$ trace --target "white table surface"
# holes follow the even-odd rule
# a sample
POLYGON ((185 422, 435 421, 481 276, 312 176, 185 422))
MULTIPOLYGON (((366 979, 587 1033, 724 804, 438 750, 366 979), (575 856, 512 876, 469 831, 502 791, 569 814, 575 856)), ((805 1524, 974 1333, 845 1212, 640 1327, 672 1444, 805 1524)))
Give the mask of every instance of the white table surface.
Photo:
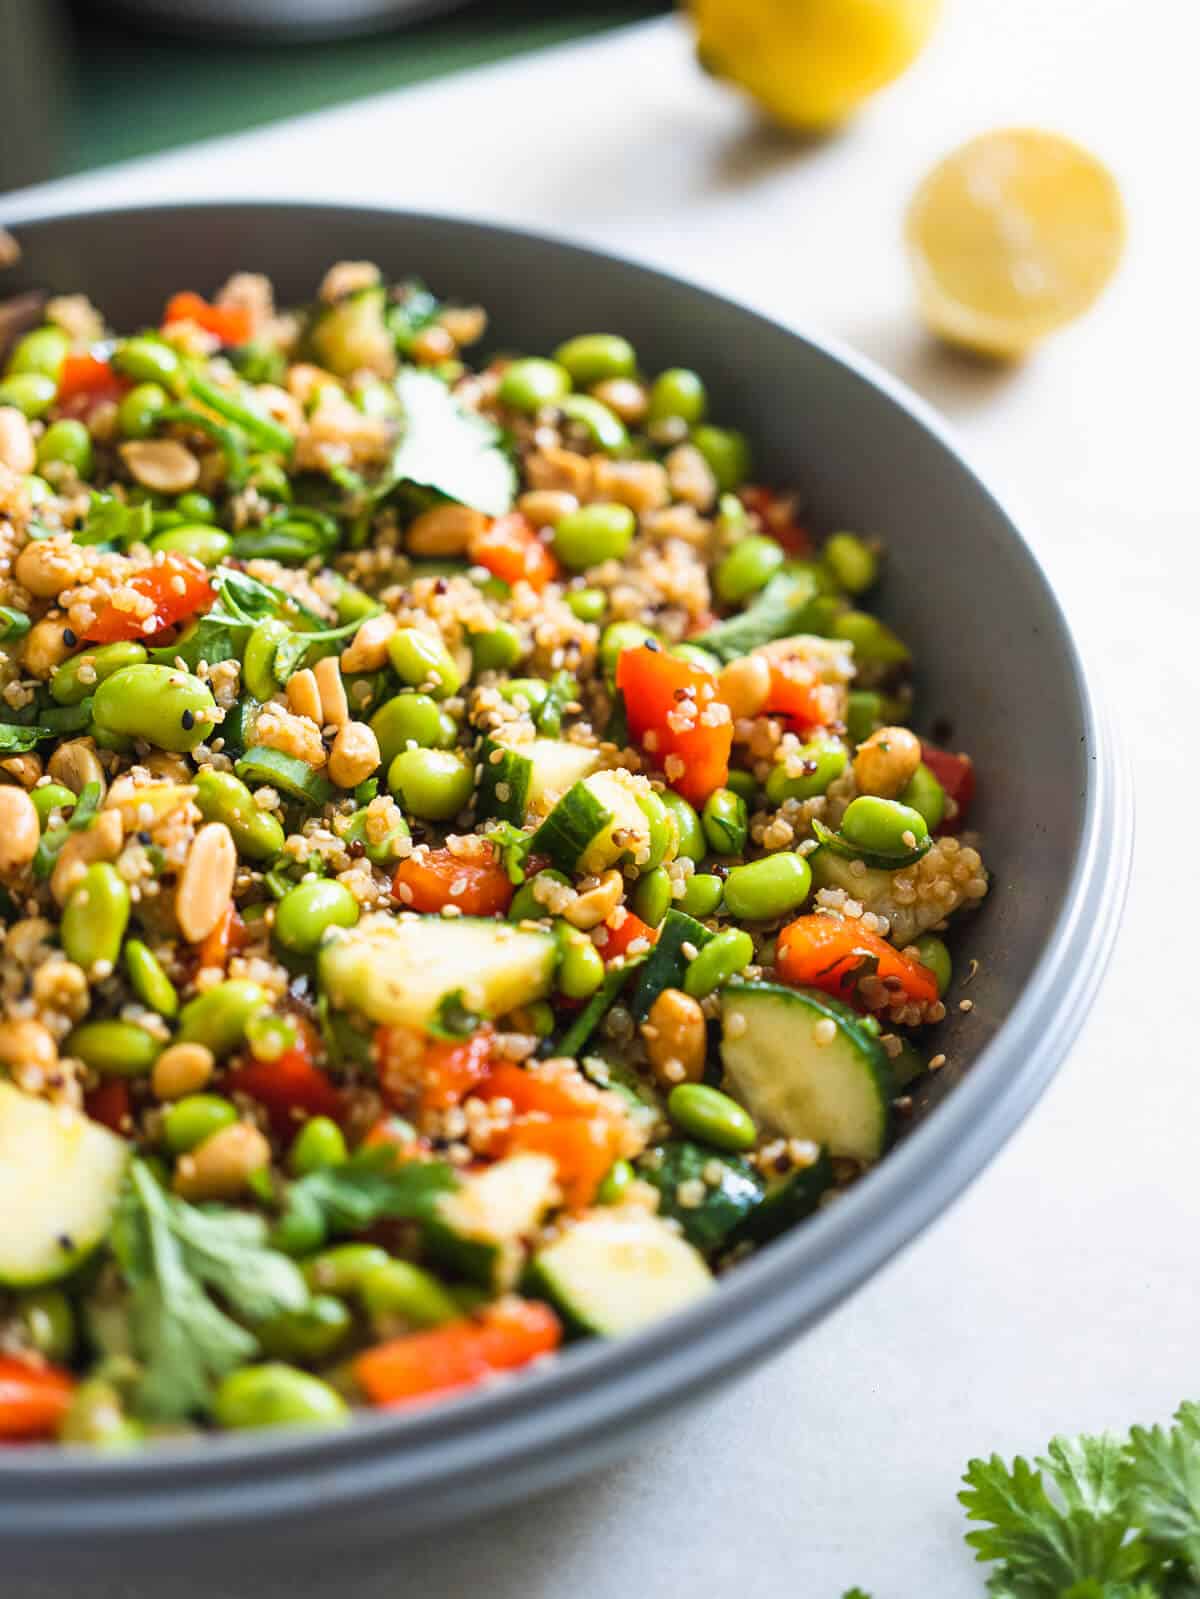
MULTIPOLYGON (((951 0, 944 26, 920 63, 841 137, 803 150, 759 128, 741 104, 695 71, 682 26, 669 21, 13 197, 0 205, 4 222, 35 204, 83 205, 163 197, 278 195, 384 202, 491 216, 569 233, 659 263, 852 343, 916 387, 955 422, 978 464, 1029 510, 1034 540, 1106 685, 1137 767, 1140 851, 1120 948, 1087 1030, 1038 1111, 956 1207, 819 1330, 616 1470, 365 1568, 343 1550, 306 1583, 285 1585, 292 1599, 398 1594, 690 1599, 834 1599, 855 1582, 880 1599, 969 1599, 983 1591, 962 1544, 956 1479, 970 1454, 1038 1449, 1053 1432, 1164 1418, 1181 1398, 1197 1396, 1200 1068, 1188 1015, 1196 852, 1174 842, 1195 825, 1200 567, 1196 477, 1196 234, 1191 166, 1200 132, 1194 69, 1200 26, 1183 0, 951 0), (937 155, 978 129, 1024 121, 1060 127, 1102 152, 1118 172, 1130 208, 1131 242, 1123 272, 1098 310, 1018 372, 987 371, 929 345, 914 325, 897 231, 906 195, 937 155)), ((284 1599, 284 1585, 191 1586, 165 1575, 154 1596, 284 1599)), ((99 1583, 91 1599, 142 1599, 142 1591, 99 1583)))

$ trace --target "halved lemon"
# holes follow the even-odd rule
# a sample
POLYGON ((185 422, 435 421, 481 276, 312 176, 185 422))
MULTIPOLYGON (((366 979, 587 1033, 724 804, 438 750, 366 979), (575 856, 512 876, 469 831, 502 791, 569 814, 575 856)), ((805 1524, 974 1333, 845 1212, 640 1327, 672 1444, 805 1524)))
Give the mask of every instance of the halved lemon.
POLYGON ((1119 190, 1110 171, 1084 147, 1055 132, 1017 128, 984 133, 950 154, 929 173, 915 193, 907 215, 906 236, 922 313, 932 329, 948 341, 985 354, 1010 358, 1024 353, 1044 337, 1081 314, 1097 299, 1116 269, 1125 241, 1125 214, 1119 190))

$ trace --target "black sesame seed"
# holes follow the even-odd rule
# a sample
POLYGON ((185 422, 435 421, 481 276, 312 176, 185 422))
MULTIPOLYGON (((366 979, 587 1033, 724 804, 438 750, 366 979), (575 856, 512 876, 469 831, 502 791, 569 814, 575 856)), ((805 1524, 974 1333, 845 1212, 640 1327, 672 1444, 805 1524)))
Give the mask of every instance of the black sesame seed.
POLYGON ((78 642, 78 636, 73 629, 68 627, 63 630, 63 642, 67 647, 72 648, 76 646, 78 642))
POLYGON ((137 832, 136 837, 138 842, 144 846, 149 846, 152 841, 152 835, 148 830, 142 829, 137 832))
POLYGON ((661 647, 657 640, 651 639, 645 639, 645 647, 652 652, 658 652, 661 647))
POLYGON ((193 713, 190 709, 185 709, 182 714, 181 721, 182 727, 186 730, 190 731, 195 725, 195 717, 193 713))

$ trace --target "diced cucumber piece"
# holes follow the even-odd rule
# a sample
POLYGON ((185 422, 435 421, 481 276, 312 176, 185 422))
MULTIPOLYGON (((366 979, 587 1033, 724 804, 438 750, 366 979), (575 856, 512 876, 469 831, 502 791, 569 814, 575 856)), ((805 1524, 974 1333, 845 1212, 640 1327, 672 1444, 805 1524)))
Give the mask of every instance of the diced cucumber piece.
POLYGON ((493 1290, 502 1291, 513 1286, 523 1266, 523 1244, 534 1236, 544 1216, 559 1198, 555 1163, 550 1157, 531 1153, 511 1156, 478 1173, 467 1177, 457 1190, 440 1198, 425 1229, 425 1241, 431 1255, 451 1270, 493 1290))
POLYGON ((871 912, 889 920, 891 941, 901 948, 912 942, 946 915, 946 907, 939 901, 925 900, 903 905, 896 897, 895 888, 896 871, 882 869, 846 859, 827 847, 822 847, 807 856, 813 876, 813 893, 826 888, 841 889, 871 912))
POLYGON ((383 377, 391 376, 396 366, 395 342, 385 323, 386 291, 382 286, 368 286, 342 299, 319 313, 311 329, 309 341, 318 363, 339 377, 348 377, 363 368, 383 377))
POLYGON ((19 1288, 51 1282, 73 1270, 106 1236, 121 1185, 129 1148, 124 1140, 79 1112, 29 1096, 8 1083, 0 1083, 0 1285, 19 1288))
POLYGON ((638 1176, 659 1190, 659 1213, 677 1222, 688 1240, 707 1256, 720 1250, 764 1202, 765 1181, 747 1161, 688 1141, 674 1140, 648 1150, 638 1161, 638 1176))
POLYGON ((539 739, 514 747, 490 738, 484 743, 481 755, 482 776, 477 790, 480 815, 496 817, 522 826, 529 811, 539 818, 549 812, 577 781, 593 772, 600 759, 599 751, 584 746, 556 739, 539 739))
POLYGON ((548 855, 557 868, 567 873, 599 873, 625 859, 647 858, 650 847, 650 824, 639 802, 639 796, 652 792, 646 779, 622 770, 596 772, 574 783, 555 805, 532 838, 531 851, 548 855))
POLYGON ((466 1008, 494 1018, 545 996, 551 988, 558 946, 551 933, 525 930, 499 921, 464 917, 450 920, 437 916, 391 918, 385 914, 364 917, 355 927, 333 935, 321 948, 318 963, 320 986, 334 1009, 361 1012, 370 1022, 425 1027, 448 995, 461 991, 466 1008))
POLYGON ((531 1289, 549 1298, 575 1330, 612 1338, 642 1329, 703 1297, 715 1286, 702 1256, 662 1218, 630 1206, 603 1212, 590 1213, 564 1228, 563 1234, 536 1255, 529 1277, 531 1289))
POLYGON ((786 1136, 807 1140, 826 1147, 831 1154, 871 1163, 884 1151, 890 1130, 892 1087, 886 1052, 851 1009, 820 991, 734 981, 722 988, 722 1054, 728 1090, 745 1105, 758 1124, 786 1136))
POLYGON ((761 1204, 749 1211, 743 1223, 730 1237, 730 1243, 740 1243, 747 1239, 758 1245, 767 1242, 808 1217, 817 1209, 823 1196, 833 1185, 833 1168, 828 1152, 822 1149, 812 1164, 769 1183, 761 1204))
POLYGON ((545 814, 562 798, 575 783, 593 773, 601 758, 598 750, 569 741, 540 738, 527 748, 533 767, 529 791, 529 807, 538 814, 545 814))
POLYGON ((658 995, 666 988, 682 988, 689 959, 683 952, 682 946, 686 943, 698 950, 715 935, 704 925, 682 911, 671 909, 664 918, 657 941, 640 972, 630 1007, 634 1018, 639 1021, 645 1018, 658 995))

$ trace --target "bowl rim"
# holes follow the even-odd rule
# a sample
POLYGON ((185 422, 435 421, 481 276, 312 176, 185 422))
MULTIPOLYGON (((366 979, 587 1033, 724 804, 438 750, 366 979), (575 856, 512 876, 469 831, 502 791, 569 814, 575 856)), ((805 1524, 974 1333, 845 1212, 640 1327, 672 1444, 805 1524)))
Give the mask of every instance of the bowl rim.
POLYGON ((104 1534, 265 1521, 310 1509, 316 1493, 325 1511, 415 1488, 449 1487, 588 1439, 595 1445, 695 1396, 769 1354, 836 1306, 947 1208, 1001 1149, 1048 1085, 1082 1025, 1114 944, 1131 872, 1133 808, 1128 770, 1053 587, 1010 508, 978 471, 949 424, 905 384, 836 338, 805 329, 645 262, 541 231, 483 219, 381 206, 265 198, 66 208, 16 207, 4 223, 17 231, 89 221, 146 221, 155 216, 286 213, 431 227, 476 236, 481 231, 640 274, 649 292, 680 288, 812 348, 882 394, 954 459, 983 500, 990 501, 1044 592, 1070 665, 1090 766, 1070 877, 1056 921, 1020 1000, 942 1103, 836 1204, 743 1263, 705 1300, 653 1328, 614 1342, 585 1344, 541 1366, 436 1405, 402 1414, 357 1414, 352 1426, 332 1432, 231 1435, 169 1443, 114 1458, 49 1446, 0 1453, 0 1532, 35 1536, 41 1524, 57 1533, 104 1534))

